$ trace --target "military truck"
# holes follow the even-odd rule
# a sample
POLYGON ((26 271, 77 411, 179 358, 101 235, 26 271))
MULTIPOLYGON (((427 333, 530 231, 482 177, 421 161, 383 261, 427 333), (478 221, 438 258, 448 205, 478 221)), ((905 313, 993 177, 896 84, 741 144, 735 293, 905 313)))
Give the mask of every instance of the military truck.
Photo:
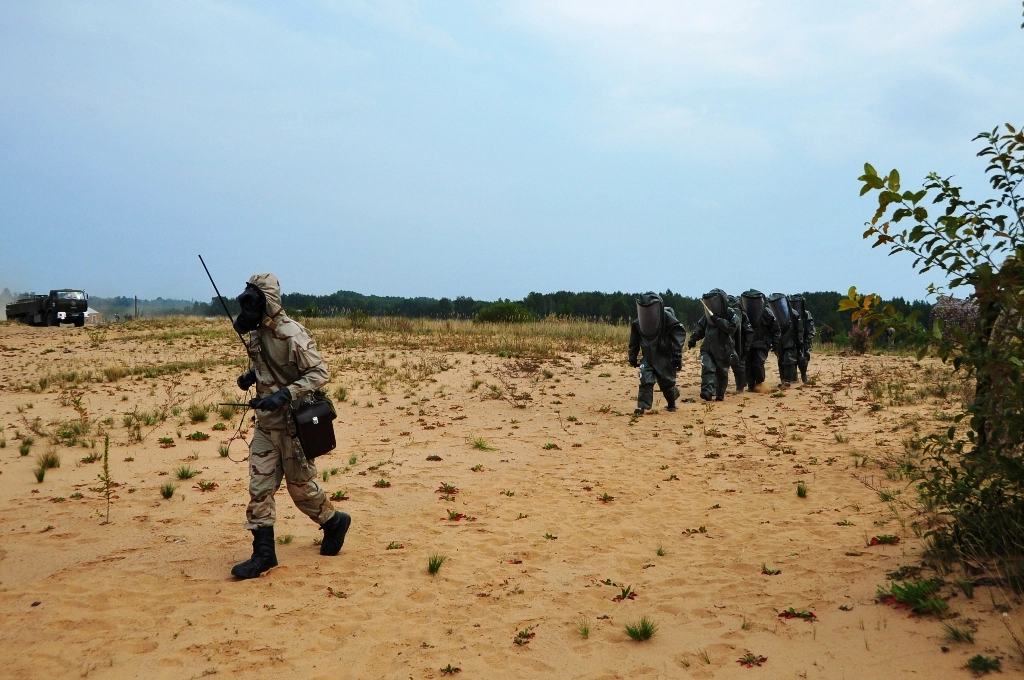
POLYGON ((32 294, 20 297, 16 302, 9 303, 6 308, 7 319, 21 321, 30 325, 56 326, 62 324, 73 324, 78 327, 84 326, 88 304, 88 297, 84 291, 68 289, 50 290, 49 295, 36 295, 32 294))

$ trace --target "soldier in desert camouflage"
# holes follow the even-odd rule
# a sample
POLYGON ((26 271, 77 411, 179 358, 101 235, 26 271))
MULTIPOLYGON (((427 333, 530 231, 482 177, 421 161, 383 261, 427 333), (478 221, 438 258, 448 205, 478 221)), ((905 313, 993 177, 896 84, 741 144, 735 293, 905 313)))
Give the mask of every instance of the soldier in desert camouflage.
POLYGON ((328 381, 329 373, 308 330, 288 317, 282 307, 279 281, 273 274, 263 273, 252 276, 238 299, 242 310, 234 322, 235 329, 247 340, 253 367, 237 379, 238 388, 247 390, 255 384, 257 395, 249 404, 256 412, 257 422, 249 453, 250 497, 245 528, 253 533, 253 553, 250 559, 235 566, 231 574, 242 579, 254 578, 277 565, 274 537, 275 507, 274 495, 283 480, 296 507, 321 526, 324 535, 319 554, 333 556, 339 553, 351 522, 350 515, 335 510, 318 481, 316 467, 304 456, 290 411, 328 381))

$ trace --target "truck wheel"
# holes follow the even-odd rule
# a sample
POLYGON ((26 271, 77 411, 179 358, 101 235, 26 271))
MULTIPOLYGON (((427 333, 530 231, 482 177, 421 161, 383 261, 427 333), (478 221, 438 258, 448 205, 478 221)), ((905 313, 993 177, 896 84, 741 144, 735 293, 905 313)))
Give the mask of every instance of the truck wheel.
POLYGON ((47 313, 45 320, 45 325, 49 327, 56 326, 57 322, 55 314, 51 311, 52 312, 47 313))
POLYGON ((79 318, 81 319, 76 319, 74 322, 75 327, 83 327, 85 324, 85 319, 83 318, 79 318))

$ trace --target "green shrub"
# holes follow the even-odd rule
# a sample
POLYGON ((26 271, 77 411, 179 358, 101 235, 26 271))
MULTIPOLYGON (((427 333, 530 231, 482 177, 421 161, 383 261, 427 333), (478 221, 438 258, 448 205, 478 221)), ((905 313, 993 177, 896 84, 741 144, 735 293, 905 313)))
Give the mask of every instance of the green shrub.
POLYGON ((474 321, 484 323, 523 323, 533 321, 537 318, 532 312, 521 304, 509 301, 498 301, 480 310, 474 317, 474 321))

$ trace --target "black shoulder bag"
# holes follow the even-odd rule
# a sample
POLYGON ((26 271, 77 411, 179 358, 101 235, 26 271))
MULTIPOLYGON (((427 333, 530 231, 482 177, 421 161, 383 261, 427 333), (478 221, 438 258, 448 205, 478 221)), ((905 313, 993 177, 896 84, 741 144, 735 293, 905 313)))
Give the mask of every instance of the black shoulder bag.
MULTIPOLYGON (((323 390, 317 389, 311 394, 312 400, 290 409, 296 432, 306 459, 310 461, 337 448, 333 422, 337 416, 333 403, 323 390)), ((283 386, 289 384, 280 379, 278 374, 284 371, 271 360, 260 338, 260 353, 276 381, 283 386)))

